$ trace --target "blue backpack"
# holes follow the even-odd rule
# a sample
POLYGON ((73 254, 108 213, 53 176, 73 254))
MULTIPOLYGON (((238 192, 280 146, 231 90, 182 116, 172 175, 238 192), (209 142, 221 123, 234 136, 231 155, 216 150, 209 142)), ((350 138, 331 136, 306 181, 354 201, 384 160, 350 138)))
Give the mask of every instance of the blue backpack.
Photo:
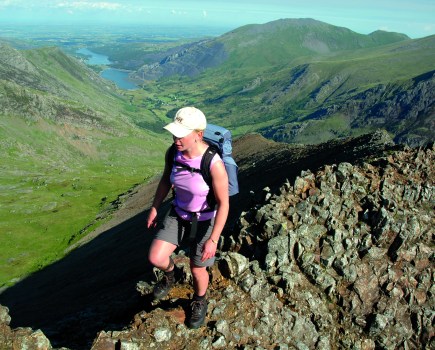
MULTIPOLYGON (((210 171, 211 160, 217 152, 221 157, 224 163, 228 175, 229 187, 229 197, 239 193, 238 176, 238 167, 232 155, 232 139, 231 132, 224 127, 208 123, 204 133, 204 141, 208 143, 209 146, 204 155, 201 162, 200 169, 193 168, 185 164, 175 161, 175 156, 176 152, 174 143, 169 149, 167 155, 168 162, 172 162, 178 166, 186 169, 190 171, 200 173, 210 188, 212 188, 212 181, 210 171)), ((215 201, 213 191, 209 191, 209 195, 207 199, 210 208, 214 208, 216 201, 215 201)))
MULTIPOLYGON (((207 124, 207 127, 204 132, 204 140, 211 146, 215 146, 224 163, 228 175, 229 185, 229 197, 239 193, 238 176, 238 167, 232 155, 232 136, 230 131, 224 127, 212 124, 207 124)), ((209 172, 209 166, 203 170, 209 172)))

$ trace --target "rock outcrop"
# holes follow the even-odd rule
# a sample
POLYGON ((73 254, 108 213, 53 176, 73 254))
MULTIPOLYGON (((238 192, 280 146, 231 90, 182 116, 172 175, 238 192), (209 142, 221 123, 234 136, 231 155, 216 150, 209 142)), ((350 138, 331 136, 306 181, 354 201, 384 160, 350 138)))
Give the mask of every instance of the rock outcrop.
POLYGON ((0 305, 0 349, 18 349, 45 350, 52 349, 50 341, 48 339, 40 329, 35 331, 28 327, 22 327, 14 329, 9 326, 11 319, 8 308, 0 305))
MULTIPOLYGON (((349 128, 355 130, 361 128, 383 128, 394 135, 394 141, 398 144, 406 144, 413 147, 423 146, 433 141, 434 106, 435 96, 435 77, 434 70, 413 78, 405 83, 378 84, 357 94, 347 93, 330 105, 325 104, 306 117, 304 122, 292 122, 271 127, 265 128, 260 132, 266 137, 281 142, 293 142, 306 133, 322 120, 331 116, 344 115, 348 117, 350 121, 349 128)), ((348 78, 343 73, 333 77, 315 92, 305 106, 307 108, 318 106, 321 101, 339 86, 348 78)), ((293 95, 302 88, 309 76, 308 67, 302 66, 293 70, 294 81, 279 93, 293 91, 293 95)), ((320 130, 330 132, 319 127, 316 136, 319 136, 320 130)))

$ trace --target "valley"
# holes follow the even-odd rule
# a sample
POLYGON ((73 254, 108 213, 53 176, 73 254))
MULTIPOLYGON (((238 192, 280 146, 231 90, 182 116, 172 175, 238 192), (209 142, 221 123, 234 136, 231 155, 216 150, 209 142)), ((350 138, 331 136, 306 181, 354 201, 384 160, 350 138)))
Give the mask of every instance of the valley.
POLYGON ((0 123, 1 186, 2 190, 0 253, 0 285, 3 289, 62 258, 74 244, 108 220, 136 187, 158 176, 162 168, 163 154, 170 140, 161 127, 170 120, 177 109, 186 105, 194 105, 204 110, 210 121, 230 128, 236 139, 248 133, 259 133, 270 139, 291 144, 316 144, 344 137, 356 136, 382 128, 387 130, 396 142, 418 146, 434 140, 434 108, 435 36, 412 40, 400 33, 377 32, 364 35, 313 20, 280 20, 271 23, 205 33, 188 29, 169 32, 128 29, 108 31, 104 28, 90 31, 85 27, 73 33, 68 27, 54 33, 49 28, 40 32, 8 32, 8 38, 1 38, 0 101, 2 107, 0 123), (76 55, 77 49, 85 48, 109 58, 113 68, 134 71, 134 81, 140 88, 133 90, 122 90, 98 74, 108 65, 86 66, 76 55))

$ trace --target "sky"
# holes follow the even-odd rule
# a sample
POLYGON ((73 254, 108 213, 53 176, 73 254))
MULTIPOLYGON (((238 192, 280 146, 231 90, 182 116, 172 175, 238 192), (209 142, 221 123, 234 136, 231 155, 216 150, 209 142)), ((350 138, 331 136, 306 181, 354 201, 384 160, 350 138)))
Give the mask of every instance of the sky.
POLYGON ((248 24, 260 24, 283 18, 312 18, 334 25, 348 28, 360 34, 367 34, 379 30, 404 33, 413 39, 435 34, 435 0, 327 0, 222 0, 101 0, 0 0, 0 25, 21 24, 99 24, 120 25, 133 24, 178 26, 223 27, 229 30, 248 24))

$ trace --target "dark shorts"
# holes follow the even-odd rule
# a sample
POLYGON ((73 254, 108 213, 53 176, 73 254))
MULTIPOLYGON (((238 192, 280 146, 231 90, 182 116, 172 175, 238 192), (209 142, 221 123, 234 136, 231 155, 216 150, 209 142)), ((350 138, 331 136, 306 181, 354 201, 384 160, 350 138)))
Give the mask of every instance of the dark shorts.
POLYGON ((192 261, 194 266, 201 267, 209 267, 213 265, 215 261, 214 257, 201 262, 203 244, 210 238, 214 222, 214 219, 203 221, 198 221, 197 226, 196 238, 190 239, 191 226, 191 222, 181 219, 172 207, 156 234, 155 239, 157 239, 171 243, 182 249, 188 248, 189 256, 192 261))

